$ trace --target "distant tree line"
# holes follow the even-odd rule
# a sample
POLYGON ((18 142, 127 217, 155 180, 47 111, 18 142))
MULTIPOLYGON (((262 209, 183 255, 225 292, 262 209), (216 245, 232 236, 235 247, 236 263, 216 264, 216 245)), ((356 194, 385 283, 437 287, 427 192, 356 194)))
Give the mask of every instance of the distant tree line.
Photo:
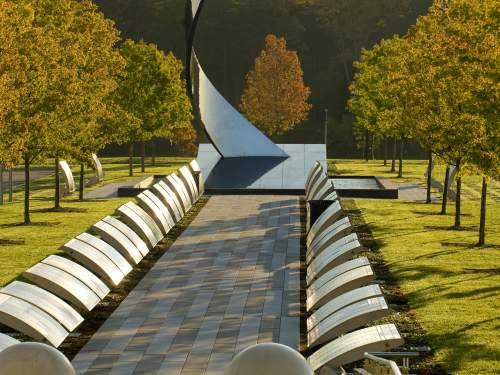
MULTIPOLYGON (((425 14, 432 0, 284 0, 279 1, 259 0, 206 0, 195 43, 198 57, 209 77, 225 97, 237 108, 245 88, 245 78, 263 47, 266 35, 273 34, 286 39, 288 48, 297 52, 301 62, 306 86, 311 88, 310 102, 312 106, 309 116, 292 130, 281 135, 273 134, 273 140, 283 143, 323 143, 324 108, 329 108, 328 150, 331 157, 358 157, 360 153, 353 129, 353 119, 346 109, 346 104, 349 97, 348 87, 354 75, 352 62, 359 59, 361 48, 369 48, 382 38, 398 34, 403 35, 415 21, 418 15, 425 14)), ((185 0, 95 0, 105 14, 116 22, 118 28, 126 38, 153 42, 165 51, 173 51, 176 56, 184 56, 184 32, 185 0)), ((421 155, 411 143, 405 148, 414 156, 421 155)), ((199 137, 205 137, 198 123, 199 137)))
MULTIPOLYGON (((479 173, 483 175, 481 205, 479 245, 485 244, 486 199, 488 179, 500 177, 500 28, 500 0, 436 0, 427 15, 419 18, 414 26, 402 37, 397 36, 382 40, 372 48, 363 50, 360 60, 354 64, 358 71, 350 88, 352 95, 349 105, 357 124, 375 137, 398 139, 402 146, 405 139, 415 139, 429 154, 427 199, 430 203, 430 182, 433 156, 449 165, 453 164, 457 168, 455 228, 461 229, 461 175, 468 173, 479 173)), ((446 194, 448 187, 445 181, 442 214, 446 212, 446 194)), ((402 176, 402 159, 399 172, 402 176)))
POLYGON ((75 160, 83 166, 90 163, 91 155, 111 142, 126 143, 145 142, 155 137, 167 138, 172 142, 183 142, 187 145, 193 142, 195 134, 191 124, 191 107, 185 91, 185 84, 181 77, 183 65, 172 53, 165 54, 154 45, 130 40, 122 41, 113 21, 106 18, 91 0, 30 0, 16 1, 5 0, 0 3, 0 112, 0 164, 9 168, 23 163, 25 172, 24 224, 30 223, 29 197, 30 164, 51 158, 55 159, 55 210, 60 209, 58 162, 62 158, 75 160))

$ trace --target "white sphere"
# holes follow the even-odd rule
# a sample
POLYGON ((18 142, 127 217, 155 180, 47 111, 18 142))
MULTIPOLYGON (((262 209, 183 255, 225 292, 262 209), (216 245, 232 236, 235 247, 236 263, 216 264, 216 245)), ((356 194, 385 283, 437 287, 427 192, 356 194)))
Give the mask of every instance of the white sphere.
POLYGON ((255 345, 245 349, 234 357, 232 361, 225 369, 225 375, 276 375, 280 374, 293 375, 314 375, 313 371, 305 359, 300 353, 289 347, 281 344, 273 343, 265 343, 255 345))
POLYGON ((73 367, 68 359, 60 352, 51 346, 40 343, 29 342, 12 345, 0 352, 0 374, 5 375, 76 375, 73 367))

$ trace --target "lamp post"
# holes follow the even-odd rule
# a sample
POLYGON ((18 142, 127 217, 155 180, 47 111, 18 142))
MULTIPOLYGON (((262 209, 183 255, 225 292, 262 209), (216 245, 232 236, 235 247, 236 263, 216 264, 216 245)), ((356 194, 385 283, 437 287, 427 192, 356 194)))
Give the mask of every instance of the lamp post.
POLYGON ((327 148, 328 130, 328 109, 326 109, 324 110, 325 114, 324 133, 324 138, 325 148, 327 148))

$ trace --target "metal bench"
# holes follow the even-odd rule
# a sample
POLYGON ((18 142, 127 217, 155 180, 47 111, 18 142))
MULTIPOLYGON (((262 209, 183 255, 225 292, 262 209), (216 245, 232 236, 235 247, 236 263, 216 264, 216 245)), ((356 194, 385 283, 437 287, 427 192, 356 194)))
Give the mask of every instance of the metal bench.
POLYGON ((103 253, 87 243, 75 238, 69 241, 65 244, 61 246, 61 249, 73 258, 82 264, 87 268, 102 278, 108 285, 115 286, 119 285, 125 276, 119 267, 103 253))
POLYGON ((149 249, 153 248, 164 238, 161 230, 151 217, 141 208, 133 202, 129 202, 117 208, 117 211, 124 222, 137 233, 142 240, 147 244, 149 249))
POLYGON ((157 194, 164 202, 167 206, 171 208, 173 212, 173 214, 177 221, 181 220, 185 213, 184 208, 182 204, 179 200, 175 192, 163 181, 159 181, 156 185, 153 186, 153 192, 157 194))
POLYGON ((158 207, 165 218, 170 228, 174 227, 177 221, 174 215, 171 214, 171 212, 168 207, 164 204, 162 200, 150 190, 147 190, 142 193, 146 196, 158 207))
POLYGON ((107 243, 101 239, 88 233, 83 233, 75 237, 78 239, 92 246, 101 252, 111 260, 120 270, 124 276, 128 275, 132 271, 132 267, 125 257, 117 250, 107 243))
POLYGON ((316 161, 313 165, 313 166, 310 170, 306 178, 305 187, 305 192, 307 196, 309 191, 310 190, 312 185, 316 182, 317 179, 324 170, 323 167, 319 161, 316 161))
POLYGON ((197 179, 198 185, 197 183, 198 191, 200 196, 205 193, 204 192, 204 178, 197 160, 193 160, 189 163, 189 167, 192 173, 197 175, 197 179))
POLYGON ((109 289, 99 278, 83 267, 67 259, 53 255, 33 266, 24 272, 23 276, 41 287, 64 299, 80 309, 90 311, 109 293, 109 289))
POLYGON ((336 236, 337 237, 335 241, 323 241, 328 243, 328 245, 318 246, 309 248, 306 254, 306 263, 310 264, 316 259, 320 258, 324 254, 326 254, 330 252, 335 251, 345 244, 355 241, 359 241, 357 233, 351 233, 340 237, 336 236))
POLYGON ((60 323, 45 312, 37 307, 21 299, 4 294, 0 294, 0 323, 16 330, 39 341, 45 341, 57 348, 62 343, 69 333, 60 323))
POLYGON ((325 345, 307 358, 308 362, 315 372, 325 366, 334 367, 338 367, 363 359, 365 352, 380 351, 386 351, 396 347, 401 346, 404 342, 394 324, 384 324, 362 329, 344 335, 325 345))
POLYGON ((326 343, 336 338, 345 333, 359 328, 369 323, 382 318, 389 314, 389 308, 383 296, 373 297, 374 298, 365 299, 349 305, 337 311, 317 324, 313 329, 308 332, 308 346, 311 347, 326 343))
POLYGON ((307 261, 310 262, 310 258, 312 253, 316 253, 320 252, 327 246, 334 242, 338 239, 347 235, 351 233, 353 229, 349 217, 345 217, 340 219, 335 222, 312 240, 310 244, 308 245, 306 253, 307 261))
POLYGON ((354 289, 342 294, 328 302, 308 317, 307 322, 307 330, 309 331, 314 328, 317 324, 336 312, 343 308, 359 301, 383 295, 382 291, 379 286, 375 284, 371 284, 366 286, 354 289))
POLYGON ((306 244, 308 245, 312 242, 315 237, 319 235, 325 230, 329 227, 335 222, 343 215, 343 211, 339 201, 337 200, 332 203, 317 219, 311 226, 307 235, 306 244))
MULTIPOLYGON (((144 192, 139 194, 136 198, 140 207, 153 219, 164 235, 166 235, 174 225, 172 218, 167 218, 161 208, 158 206, 156 201, 152 199, 149 195, 144 192)), ((155 199, 159 200, 156 196, 155 199)), ((151 193, 151 195, 155 195, 151 193)))
POLYGON ((44 311, 56 320, 70 332, 76 329, 84 320, 80 314, 62 299, 47 291, 34 285, 28 283, 17 281, 15 281, 0 289, 0 295, 9 295, 25 301, 44 311))
POLYGON ((135 231, 126 224, 120 220, 115 217, 111 216, 106 217, 101 220, 105 222, 114 227, 124 234, 135 246, 143 257, 149 253, 149 249, 147 245, 135 231))
POLYGON ((192 203, 188 193, 181 181, 174 172, 166 177, 165 183, 169 186, 176 195, 179 201, 182 204, 184 212, 188 212, 192 207, 192 203))
POLYGON ((306 279, 308 285, 321 276, 335 267, 353 258, 363 251, 367 250, 356 240, 354 240, 336 248, 335 249, 332 245, 325 250, 308 265, 306 279))
POLYGON ((186 166, 184 166, 179 169, 179 176, 190 196, 190 198, 193 203, 197 201, 199 197, 199 193, 193 175, 192 176, 190 169, 186 166))
MULTIPOLYGON (((106 219, 106 218, 92 225, 92 230, 96 232, 101 238, 124 256, 127 260, 129 262, 134 265, 138 264, 144 256, 140 250, 132 240, 115 226, 110 224, 106 219)), ((147 251, 146 255, 149 250, 141 238, 141 242, 142 242, 147 251)))
POLYGON ((325 284, 336 277, 344 273, 360 267, 369 266, 370 264, 368 258, 364 257, 359 257, 343 263, 333 268, 315 280, 307 287, 306 292, 307 297, 314 293, 325 284))
POLYGON ((334 298, 346 292, 371 283, 375 278, 373 271, 369 265, 367 266, 359 267, 343 273, 327 282, 317 289, 307 298, 306 303, 307 310, 310 311, 318 308, 334 298))

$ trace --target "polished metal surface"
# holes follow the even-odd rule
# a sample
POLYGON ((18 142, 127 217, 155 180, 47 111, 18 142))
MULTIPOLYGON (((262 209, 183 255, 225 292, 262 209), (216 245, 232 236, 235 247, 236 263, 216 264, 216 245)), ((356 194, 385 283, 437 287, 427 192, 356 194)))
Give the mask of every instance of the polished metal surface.
POLYGON ((107 216, 101 220, 115 228, 126 236, 138 250, 141 257, 141 259, 149 253, 149 249, 147 245, 135 231, 123 222, 116 218, 111 216, 107 216))
POLYGON ((343 273, 347 272, 357 268, 370 265, 368 258, 364 257, 359 257, 346 262, 342 263, 325 273, 320 277, 316 279, 307 287, 306 292, 306 296, 309 297, 314 294, 325 284, 343 273))
POLYGON ((308 362, 315 372, 326 365, 334 368, 348 364, 364 358, 364 352, 383 352, 402 345, 404 342, 394 324, 384 324, 362 329, 347 334, 327 344, 308 357, 308 362))
POLYGON ((68 273, 77 278, 91 289, 99 298, 103 299, 110 291, 106 284, 94 274, 82 266, 75 262, 60 256, 55 255, 51 255, 40 262, 57 268, 58 268, 68 273))
POLYGON ((173 199, 176 206, 182 218, 186 212, 183 204, 182 201, 178 195, 178 193, 173 189, 171 187, 168 183, 168 179, 164 179, 166 180, 160 180, 159 183, 160 185, 168 194, 173 199))
POLYGON ((106 242, 121 253, 131 264, 136 265, 142 260, 143 256, 141 252, 131 240, 124 234, 114 226, 104 221, 99 221, 92 226, 93 231, 94 231, 106 242))
POLYGON ((306 263, 309 264, 315 259, 321 255, 325 250, 331 251, 335 251, 344 245, 350 242, 354 241, 359 240, 357 233, 350 233, 343 236, 334 236, 337 238, 334 240, 328 240, 328 237, 323 239, 326 241, 322 241, 315 247, 311 247, 306 253, 306 263))
POLYGON ((172 175, 167 176, 164 182, 174 193, 176 195, 178 202, 180 202, 182 206, 184 213, 188 212, 191 209, 192 205, 187 192, 182 184, 178 182, 178 180, 174 178, 175 174, 170 174, 172 175))
POLYGON ((312 330, 308 332, 308 346, 311 347, 326 343, 343 334, 361 327, 369 323, 382 318, 389 314, 389 308, 383 296, 379 296, 362 300, 341 309, 334 313, 324 320, 318 323, 312 330))
POLYGON ((383 295, 382 291, 378 285, 372 284, 352 290, 342 294, 335 298, 334 298, 317 310, 307 318, 307 330, 309 331, 314 328, 317 324, 336 312, 343 308, 359 301, 383 295))
POLYGON ((95 176, 98 182, 102 181, 104 178, 104 171, 101 163, 97 155, 96 154, 92 154, 92 161, 96 172, 96 176, 95 176))
POLYGON ((123 255, 109 244, 99 238, 88 233, 83 233, 75 237, 78 239, 92 246, 101 252, 111 260, 120 270, 125 276, 132 271, 132 267, 123 255))
POLYGON ((67 192, 70 193, 74 192, 76 190, 75 185, 74 177, 71 170, 66 160, 62 160, 60 161, 59 162, 59 167, 63 174, 63 175, 66 185, 67 192))
POLYGON ((169 232, 173 225, 173 223, 170 223, 164 215, 162 211, 155 202, 148 197, 144 192, 136 196, 137 202, 140 207, 153 219, 164 235, 165 235, 169 232))
POLYGON ((80 263, 103 279, 109 286, 118 286, 125 276, 117 265, 103 253, 92 246, 76 238, 69 240, 66 244, 61 246, 61 249, 80 263))
POLYGON ((67 301, 79 309, 91 311, 101 300, 97 294, 79 279, 68 273, 56 267, 42 263, 38 263, 27 270, 22 274, 25 278, 67 301))
POLYGON ((364 286, 372 282, 376 278, 370 266, 365 266, 363 267, 359 267, 343 273, 329 281, 316 290, 316 292, 308 297, 306 303, 306 307, 308 311, 316 309, 322 306, 329 301, 350 290, 364 286))
POLYGON ((343 213, 343 211, 339 201, 337 200, 332 203, 317 219, 309 229, 306 240, 307 245, 318 235, 320 234, 341 217, 343 213))
POLYGON ((5 294, 21 299, 35 306, 44 311, 55 319, 64 326, 66 330, 71 331, 75 330, 84 320, 80 314, 67 303, 55 295, 43 289, 28 283, 15 281, 0 289, 0 295, 5 294))
POLYGON ((141 208, 135 204, 128 202, 117 209, 118 214, 119 213, 122 220, 139 235, 143 241, 147 244, 150 249, 154 248, 163 236, 161 230, 150 216, 141 208))
POLYGON ((151 190, 163 203, 169 211, 171 216, 174 220, 174 222, 178 222, 182 217, 182 209, 180 205, 174 201, 174 197, 176 199, 175 195, 172 191, 173 197, 168 193, 164 188, 162 184, 158 183, 153 186, 151 190))
POLYGON ((188 189, 184 184, 180 178, 176 173, 172 173, 169 177, 174 180, 175 180, 185 198, 189 204, 189 210, 192 206, 192 205, 194 202, 191 198, 189 194, 188 189))
POLYGON ((320 234, 314 238, 308 246, 306 253, 306 260, 308 264, 312 257, 312 253, 318 254, 320 252, 327 246, 334 242, 339 238, 351 233, 353 228, 348 217, 345 217, 338 220, 331 225, 320 234))
POLYGON ((160 210, 166 220, 168 224, 169 228, 171 228, 175 225, 176 221, 175 217, 171 214, 169 209, 158 196, 156 196, 151 190, 147 190, 142 193, 151 200, 160 210))
POLYGON ((331 181, 328 180, 319 190, 310 197, 310 200, 326 200, 327 197, 329 197, 335 193, 334 186, 331 182, 331 181))
POLYGON ((19 343, 19 341, 7 335, 0 333, 0 352, 5 349, 11 346, 19 343))
POLYGON ((319 161, 316 161, 313 166, 310 170, 308 175, 306 179, 305 187, 305 191, 306 197, 310 195, 311 190, 321 176, 325 174, 324 168, 323 167, 319 161))
POLYGON ((200 196, 204 194, 205 188, 205 180, 199 164, 196 160, 192 160, 189 164, 189 167, 192 173, 194 174, 194 173, 198 174, 198 181, 197 188, 199 195, 200 196))
POLYGON ((353 258, 361 252, 367 250, 356 239, 337 248, 329 247, 326 249, 308 265, 306 280, 309 285, 314 279, 318 278, 333 268, 353 258))
POLYGON ((57 348, 64 340, 67 337, 68 333, 60 323, 42 310, 31 304, 21 299, 0 293, 0 323, 17 330, 39 341, 46 341, 57 348))
POLYGON ((186 166, 184 166, 179 169, 179 176, 182 181, 186 187, 192 201, 192 202, 196 202, 198 200, 199 196, 198 188, 194 179, 193 174, 192 176, 190 169, 186 166))
POLYGON ((323 170, 315 179, 312 183, 309 189, 306 193, 306 200, 312 200, 317 199, 316 195, 325 185, 328 181, 329 180, 327 175, 323 170))

